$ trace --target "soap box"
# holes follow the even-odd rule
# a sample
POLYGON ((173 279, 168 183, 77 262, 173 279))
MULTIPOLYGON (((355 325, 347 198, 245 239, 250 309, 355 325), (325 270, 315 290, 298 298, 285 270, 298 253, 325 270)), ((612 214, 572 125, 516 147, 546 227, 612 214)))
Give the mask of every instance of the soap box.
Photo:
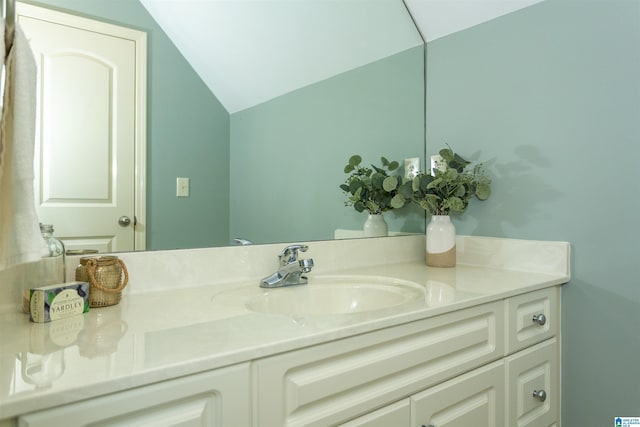
POLYGON ((81 314, 89 310, 89 284, 85 282, 76 282, 78 281, 51 285, 30 289, 30 320, 33 322, 42 323, 65 318, 72 316, 81 314))

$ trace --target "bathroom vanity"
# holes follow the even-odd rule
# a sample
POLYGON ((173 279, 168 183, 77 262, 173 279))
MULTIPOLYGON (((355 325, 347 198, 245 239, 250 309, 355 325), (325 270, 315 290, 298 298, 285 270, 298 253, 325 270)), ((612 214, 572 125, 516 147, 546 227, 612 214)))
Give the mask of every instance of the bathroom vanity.
POLYGON ((560 286, 570 280, 568 243, 458 237, 458 267, 449 270, 424 266, 424 236, 407 236, 390 239, 310 243, 307 255, 314 258, 316 267, 309 275, 308 289, 260 289, 257 281, 272 270, 281 245, 205 250, 123 255, 134 286, 119 305, 91 311, 65 323, 32 324, 18 313, 3 314, 3 338, 1 374, 4 382, 0 397, 0 426, 103 425, 139 425, 276 426, 556 426, 560 419, 560 286), (211 276, 192 267, 203 264, 209 272, 220 262, 217 281, 203 281, 211 276), (347 305, 334 304, 330 295, 341 301, 351 297, 347 305), (169 258, 173 268, 159 269, 169 258), (342 286, 337 293, 330 289, 335 282, 342 286), (190 269, 178 271, 188 258, 190 269), (408 288, 396 295, 394 286, 408 288), (350 297, 343 288, 354 288, 350 297), (389 293, 378 292, 388 286, 389 293))

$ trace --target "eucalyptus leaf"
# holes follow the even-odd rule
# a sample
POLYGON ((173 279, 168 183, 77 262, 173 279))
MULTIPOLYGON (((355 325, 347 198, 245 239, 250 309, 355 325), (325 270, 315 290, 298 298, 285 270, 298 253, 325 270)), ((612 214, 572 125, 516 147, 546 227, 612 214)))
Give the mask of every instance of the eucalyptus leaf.
POLYGON ((373 214, 380 213, 381 211, 380 206, 375 202, 370 200, 370 201, 365 202, 365 205, 368 211, 373 214))
POLYGON ((429 188, 429 184, 435 179, 435 177, 429 174, 425 174, 423 175, 419 175, 415 178, 418 180, 419 184, 419 188, 422 190, 426 190, 429 188))
POLYGON ((362 188, 360 187, 364 186, 360 180, 354 180, 349 183, 349 190, 348 190, 351 194, 355 194, 357 189, 358 190, 362 188))
POLYGON ((439 177, 438 177, 429 182, 426 188, 428 189, 432 189, 437 188, 443 183, 443 179, 439 177))
POLYGON ((399 163, 396 161, 392 161, 392 162, 388 164, 388 169, 389 171, 393 171, 399 168, 399 163))
POLYGON ((361 156, 357 155, 353 155, 349 160, 349 164, 355 167, 356 166, 358 166, 362 161, 362 160, 361 156))
POLYGON ((464 210, 465 206, 464 202, 460 198, 456 197, 451 197, 446 200, 446 206, 451 210, 457 212, 461 212, 464 210))
POLYGON ((444 173, 440 173, 439 176, 443 177, 440 179, 442 179, 453 182, 457 179, 459 174, 457 170, 449 168, 444 173))
POLYGON ((389 176, 384 179, 383 184, 383 189, 388 192, 390 192, 396 189, 398 185, 398 178, 395 176, 389 176))
POLYGON ((378 204, 381 207, 386 207, 390 206, 391 202, 393 196, 390 194, 384 194, 380 195, 376 195, 378 196, 373 198, 378 204))
POLYGON ((409 199, 412 197, 414 190, 415 192, 414 186, 415 180, 411 180, 405 182, 398 187, 398 194, 401 194, 405 199, 409 199))
POLYGON ((453 151, 449 148, 444 148, 439 151, 439 155, 448 163, 448 162, 453 160, 454 159, 454 155, 453 151))
POLYGON ((384 189, 383 185, 384 181, 386 178, 384 174, 377 172, 378 173, 374 173, 371 177, 371 185, 373 189, 378 190, 382 190, 384 189))
POLYGON ((398 209, 403 207, 406 201, 404 197, 400 194, 397 194, 391 199, 390 204, 394 209, 398 209))
POLYGON ((488 199, 491 193, 491 189, 489 184, 485 183, 482 183, 477 185, 475 192, 476 197, 480 200, 484 200, 488 199))
POLYGON ((437 195, 433 194, 426 194, 425 197, 425 199, 432 203, 437 203, 439 199, 439 198, 437 195))
POLYGON ((457 154, 454 154, 454 159, 456 162, 465 166, 466 166, 471 163, 470 162, 466 160, 457 154))
POLYGON ((419 191, 420 189, 421 177, 418 175, 414 177, 411 182, 412 184, 412 191, 415 192, 419 191))

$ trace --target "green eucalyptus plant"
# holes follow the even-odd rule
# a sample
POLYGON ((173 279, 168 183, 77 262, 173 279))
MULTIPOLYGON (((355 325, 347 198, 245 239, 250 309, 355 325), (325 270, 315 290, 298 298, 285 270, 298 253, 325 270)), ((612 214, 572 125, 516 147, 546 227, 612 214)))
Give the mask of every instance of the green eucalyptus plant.
POLYGON ((447 215, 464 212, 468 205, 470 200, 474 197, 480 200, 485 200, 491 195, 491 180, 485 173, 481 163, 470 168, 471 163, 455 153, 450 147, 442 149, 439 153, 445 164, 442 168, 433 168, 432 174, 420 172, 410 181, 403 184, 399 192, 420 206, 432 215, 447 215))
POLYGON ((390 161, 381 156, 381 167, 371 164, 371 168, 362 166, 362 158, 358 155, 352 155, 344 169, 345 173, 349 174, 344 183, 340 185, 346 196, 345 206, 353 206, 356 211, 360 212, 367 211, 371 214, 378 214, 403 207, 407 199, 397 191, 403 183, 402 177, 396 174, 400 164, 396 161, 390 161))

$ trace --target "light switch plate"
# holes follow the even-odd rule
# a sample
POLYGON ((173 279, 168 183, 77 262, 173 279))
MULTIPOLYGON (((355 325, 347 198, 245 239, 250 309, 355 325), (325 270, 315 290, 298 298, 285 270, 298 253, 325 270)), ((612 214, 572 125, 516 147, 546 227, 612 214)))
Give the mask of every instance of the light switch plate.
POLYGON ((188 197, 189 195, 189 178, 183 177, 177 177, 176 186, 176 196, 179 197, 188 197))
POLYGON ((404 177, 409 179, 414 177, 418 174, 420 166, 420 157, 415 157, 413 158, 408 158, 404 159, 404 177))

